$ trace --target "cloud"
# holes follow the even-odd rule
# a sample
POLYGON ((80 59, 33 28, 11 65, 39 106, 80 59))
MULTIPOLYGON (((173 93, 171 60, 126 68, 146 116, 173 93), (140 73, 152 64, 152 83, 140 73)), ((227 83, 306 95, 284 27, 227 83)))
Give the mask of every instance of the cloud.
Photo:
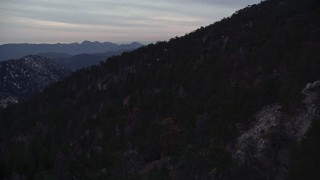
POLYGON ((195 1, 189 0, 92 0, 22 0, 0 0, 0 24, 2 28, 0 30, 0 43, 17 42, 48 42, 81 41, 85 39, 91 40, 110 41, 143 41, 152 39, 155 40, 165 40, 177 35, 182 35, 199 27, 208 25, 222 18, 230 15, 236 10, 249 4, 255 3, 259 0, 199 0, 195 1))

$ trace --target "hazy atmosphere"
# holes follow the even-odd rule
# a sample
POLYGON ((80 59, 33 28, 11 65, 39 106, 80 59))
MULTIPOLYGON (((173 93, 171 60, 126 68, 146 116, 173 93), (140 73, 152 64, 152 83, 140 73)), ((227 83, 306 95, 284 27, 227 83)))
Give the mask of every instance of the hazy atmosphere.
POLYGON ((84 40, 99 41, 110 41, 119 43, 132 41, 149 42, 160 40, 167 40, 175 36, 183 35, 199 27, 208 25, 224 17, 228 17, 235 11, 248 5, 260 2, 260 0, 200 0, 196 1, 186 0, 117 0, 57 0, 53 1, 49 0, 0 0, 0 44, 11 43, 57 43, 80 42, 84 40))

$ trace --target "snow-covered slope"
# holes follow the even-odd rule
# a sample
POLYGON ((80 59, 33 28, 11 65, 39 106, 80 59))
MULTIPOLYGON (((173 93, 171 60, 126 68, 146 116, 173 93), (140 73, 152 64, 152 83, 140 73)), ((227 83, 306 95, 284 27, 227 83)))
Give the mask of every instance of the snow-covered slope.
POLYGON ((15 103, 22 99, 27 98, 34 94, 43 90, 46 86, 59 80, 69 74, 69 70, 66 69, 55 64, 48 59, 40 56, 29 55, 17 60, 11 60, 0 63, 0 107, 5 107, 9 103, 15 103))

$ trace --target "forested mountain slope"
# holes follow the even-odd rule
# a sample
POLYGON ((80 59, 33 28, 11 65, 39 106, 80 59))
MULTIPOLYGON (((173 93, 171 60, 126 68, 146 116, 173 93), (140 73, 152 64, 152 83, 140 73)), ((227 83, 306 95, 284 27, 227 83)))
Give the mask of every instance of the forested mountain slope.
POLYGON ((11 60, 3 62, 0 62, 0 108, 7 106, 8 103, 16 103, 20 100, 26 99, 31 96, 42 91, 46 87, 51 84, 60 80, 70 74, 70 70, 57 65, 50 60, 40 56, 36 56, 30 55, 16 60, 11 60))
POLYGON ((30 101, 19 105, 10 107, 0 113, 0 156, 1 178, 32 179, 274 179, 318 179, 319 173, 320 147, 319 143, 320 71, 320 4, 318 0, 269 0, 239 11, 230 17, 207 27, 199 29, 185 36, 146 46, 110 59, 101 65, 78 71, 71 76, 47 89, 41 94, 30 101))

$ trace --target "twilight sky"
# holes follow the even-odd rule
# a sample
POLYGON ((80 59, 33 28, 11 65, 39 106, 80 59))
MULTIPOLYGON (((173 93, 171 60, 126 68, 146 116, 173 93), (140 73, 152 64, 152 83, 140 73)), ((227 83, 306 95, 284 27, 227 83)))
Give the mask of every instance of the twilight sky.
POLYGON ((125 42, 137 41, 140 42, 150 42, 160 40, 167 40, 173 37, 183 35, 202 26, 206 26, 215 22, 229 16, 237 10, 252 4, 258 3, 262 0, 0 0, 0 44, 11 43, 55 43, 59 42, 63 43, 78 42, 85 40, 97 41, 125 42))

